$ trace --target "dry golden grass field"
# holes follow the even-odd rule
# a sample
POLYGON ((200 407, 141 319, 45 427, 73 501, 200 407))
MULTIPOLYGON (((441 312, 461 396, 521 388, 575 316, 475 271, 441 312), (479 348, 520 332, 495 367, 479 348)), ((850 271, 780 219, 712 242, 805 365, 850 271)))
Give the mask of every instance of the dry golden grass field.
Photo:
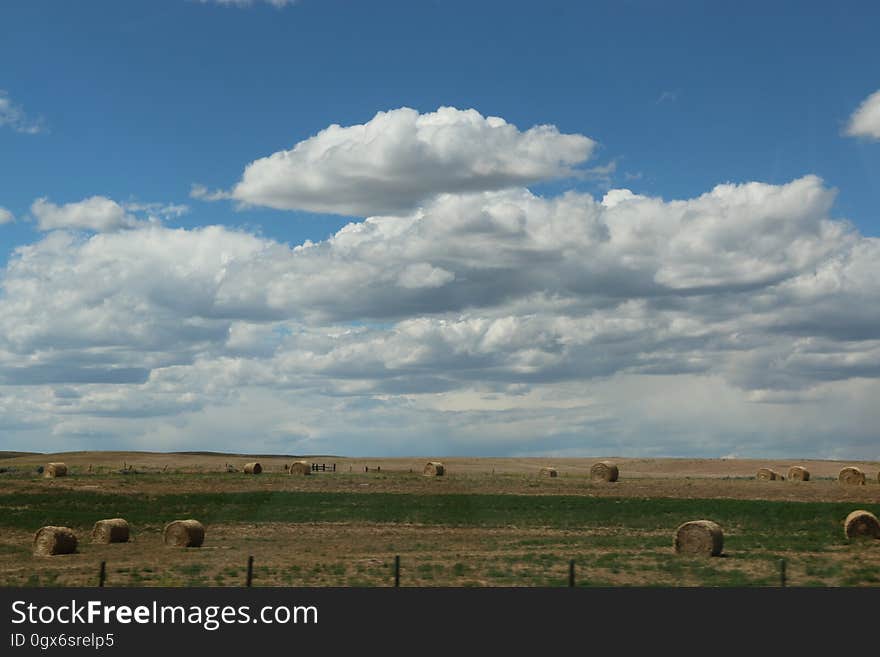
POLYGON ((862 462, 610 458, 621 468, 619 482, 591 482, 589 470, 598 458, 558 459, 520 458, 444 458, 445 476, 429 478, 420 474, 428 458, 358 459, 329 456, 296 457, 122 452, 86 452, 49 455, 0 453, 0 585, 56 586, 97 585, 100 562, 107 562, 107 586, 243 586, 248 556, 254 556, 254 586, 391 586, 394 557, 399 554, 401 586, 566 586, 570 559, 574 561, 578 586, 778 586, 780 561, 785 560, 788 586, 880 586, 880 540, 846 540, 842 523, 849 510, 866 509, 880 516, 880 463, 862 462), (702 558, 677 556, 671 547, 674 530, 681 522, 704 518, 715 520, 724 528, 724 556, 702 558), (80 538, 77 553, 47 557, 32 556, 33 533, 43 525, 69 525, 80 538), (198 518, 208 530, 202 548, 166 548, 161 528, 172 519, 198 518), (95 520, 124 516, 133 527, 130 543, 105 545, 90 543, 89 534, 95 520), (808 468, 811 481, 758 481, 755 472, 764 466, 786 475, 793 464, 808 468), (336 471, 302 476, 286 474, 284 466, 297 458, 336 466, 336 471), (840 468, 853 464, 863 470, 867 484, 847 487, 836 480, 840 468), (69 476, 44 479, 35 469, 53 461, 67 463, 69 476), (242 474, 244 463, 258 460, 264 469, 261 475, 242 474), (555 466, 559 477, 541 477, 541 466, 555 466))

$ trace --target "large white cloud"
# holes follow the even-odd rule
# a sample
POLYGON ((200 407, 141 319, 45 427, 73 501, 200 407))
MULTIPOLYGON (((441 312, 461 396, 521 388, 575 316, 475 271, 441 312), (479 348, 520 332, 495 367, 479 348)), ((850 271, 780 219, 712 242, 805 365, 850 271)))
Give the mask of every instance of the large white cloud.
POLYGON ((419 451, 451 453, 579 453, 717 449, 717 453, 768 449, 756 435, 769 432, 799 454, 880 456, 869 436, 879 418, 869 396, 880 388, 880 242, 831 217, 835 192, 813 175, 785 184, 722 184, 693 199, 666 200, 616 188, 600 199, 574 191, 546 199, 520 187, 450 193, 435 189, 413 209, 350 223, 327 240, 294 247, 219 225, 184 231, 137 218, 136 212, 176 217, 185 207, 118 203, 100 196, 59 207, 41 198, 31 208, 46 236, 14 251, 0 279, 0 429, 24 443, 44 435, 85 446, 109 439, 117 446, 204 447, 196 435, 211 435, 210 448, 239 445, 244 429, 264 451, 325 451, 413 453, 407 427, 420 426, 419 451), (676 437, 655 438, 659 426, 676 437), (835 446, 825 435, 843 436, 835 446))
POLYGON ((536 126, 524 131, 498 117, 484 117, 476 111, 442 107, 435 112, 422 114, 408 107, 379 113, 365 124, 343 127, 335 124, 288 149, 254 161, 247 166, 240 182, 232 188, 232 197, 244 203, 282 209, 293 209, 361 216, 408 211, 436 194, 496 190, 574 174, 572 167, 588 159, 596 145, 590 138, 575 134, 562 134, 553 125, 536 126))
POLYGON ((880 90, 878 90, 863 101, 850 118, 846 130, 846 134, 850 136, 880 139, 880 90))
POLYGON ((34 245, 19 248, 8 264, 0 300, 0 376, 5 383, 61 384, 141 383, 172 367, 220 367, 229 385, 304 386, 369 394, 396 394, 455 389, 462 386, 534 384, 602 378, 618 373, 701 373, 717 375, 746 390, 804 390, 823 382, 878 375, 880 296, 876 284, 880 244, 828 216, 834 192, 810 175, 781 186, 760 184, 722 185, 693 200, 665 201, 616 190, 600 202, 578 193, 545 200, 524 190, 440 196, 417 212, 401 217, 378 217, 346 226, 328 241, 294 247, 220 227, 172 231, 155 222, 126 231, 80 236, 55 231, 34 245))

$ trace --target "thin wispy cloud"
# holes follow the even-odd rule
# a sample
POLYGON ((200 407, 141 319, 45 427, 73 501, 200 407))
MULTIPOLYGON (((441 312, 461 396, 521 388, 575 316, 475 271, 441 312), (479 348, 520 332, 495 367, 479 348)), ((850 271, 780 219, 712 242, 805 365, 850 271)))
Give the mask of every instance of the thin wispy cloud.
POLYGON ((197 0, 202 4, 215 4, 225 6, 237 7, 241 8, 250 7, 259 4, 268 4, 277 8, 282 8, 296 4, 298 0, 197 0))
POLYGON ((228 200, 233 198, 232 193, 222 190, 210 190, 202 184, 194 183, 191 187, 189 195, 192 198, 205 201, 211 201, 228 200))
POLYGON ((44 121, 40 118, 34 118, 25 113, 24 109, 19 105, 13 102, 8 93, 0 88, 0 127, 7 127, 19 133, 26 134, 35 134, 45 131, 45 126, 44 121))

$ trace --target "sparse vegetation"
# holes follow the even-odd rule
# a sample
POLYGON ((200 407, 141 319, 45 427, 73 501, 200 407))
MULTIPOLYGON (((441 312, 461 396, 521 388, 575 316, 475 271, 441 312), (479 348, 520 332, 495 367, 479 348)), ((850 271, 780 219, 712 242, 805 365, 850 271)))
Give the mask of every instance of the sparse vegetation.
POLYGON ((254 586, 390 586, 393 581, 393 556, 400 554, 403 586, 566 586, 569 559, 576 560, 577 586, 776 586, 779 560, 784 555, 791 586, 880 586, 880 541, 847 542, 842 521, 854 508, 880 513, 880 488, 873 481, 864 486, 842 486, 817 464, 810 466, 820 474, 807 482, 772 487, 737 472, 714 477, 636 478, 623 463, 618 483, 591 483, 588 461, 577 476, 562 466, 558 477, 542 477, 532 464, 517 472, 476 472, 455 463, 444 477, 424 477, 420 470, 383 462, 382 472, 320 473, 310 477, 290 477, 269 457, 261 477, 219 471, 161 472, 137 463, 138 474, 123 475, 85 455, 95 465, 89 475, 74 457, 70 475, 57 480, 40 478, 28 466, 3 477, 0 494, 0 584, 35 586, 96 585, 99 561, 108 561, 108 586, 243 586, 248 555, 255 556, 254 586), (97 519, 123 517, 132 525, 131 543, 98 544, 82 539, 75 554, 37 559, 29 552, 36 527, 65 524, 84 539, 97 519), (711 518, 724 528, 724 557, 711 559, 675 555, 671 543, 676 527, 693 518, 711 518), (208 530, 202 549, 167 548, 162 542, 163 525, 177 518, 198 518, 208 530))

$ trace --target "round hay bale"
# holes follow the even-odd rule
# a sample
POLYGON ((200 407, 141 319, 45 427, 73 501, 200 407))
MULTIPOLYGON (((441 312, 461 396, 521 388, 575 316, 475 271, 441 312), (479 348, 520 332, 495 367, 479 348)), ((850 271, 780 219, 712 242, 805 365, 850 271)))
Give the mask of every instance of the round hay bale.
POLYGON ((558 473, 555 467, 546 466, 541 468, 540 473, 542 476, 553 477, 557 477, 558 473))
POLYGON ((290 466, 289 470, 289 474, 294 475, 311 475, 311 464, 304 460, 299 461, 294 461, 290 466))
POLYGON ((760 468, 757 473, 756 478, 759 480, 765 481, 780 480, 784 478, 778 473, 770 468, 760 468))
POLYGON ((121 543, 128 542, 130 535, 130 528, 128 523, 125 519, 119 518, 98 520, 91 531, 91 539, 93 543, 121 543))
POLYGON ((619 470, 616 465, 608 461, 596 462, 591 468, 590 475, 592 481, 615 482, 619 479, 619 470))
POLYGON ((840 483, 848 485, 865 485, 866 481, 864 473, 859 468, 852 466, 841 468, 838 478, 840 483))
POLYGON ((723 548, 723 533, 721 527, 715 522, 708 520, 697 520, 683 523, 677 528, 673 543, 675 552, 681 554, 705 556, 719 556, 723 548))
POLYGON ((166 545, 177 547, 200 547, 204 541, 205 529, 201 523, 192 519, 172 521, 165 526, 163 533, 163 538, 166 545))
POLYGON ((66 464, 59 462, 48 463, 44 471, 44 477, 50 478, 67 476, 68 470, 66 464))
POLYGON ((880 522, 874 514, 865 510, 855 510, 848 515, 844 522, 844 531, 847 539, 860 538, 873 538, 880 539, 880 522))
POLYGON ((442 462, 432 461, 428 461, 424 467, 423 472, 423 476, 445 476, 445 467, 442 462))
POLYGON ((793 466, 789 469, 788 476, 789 481, 810 481, 810 473, 805 467, 799 466, 793 466))
POLYGON ((47 556, 63 554, 70 554, 76 552, 77 546, 77 538, 72 529, 66 527, 56 526, 44 526, 35 533, 33 544, 33 554, 36 556, 47 556))
POLYGON ((245 464, 243 471, 247 474, 252 474, 256 475, 262 473, 262 465, 258 462, 249 463, 245 464))

